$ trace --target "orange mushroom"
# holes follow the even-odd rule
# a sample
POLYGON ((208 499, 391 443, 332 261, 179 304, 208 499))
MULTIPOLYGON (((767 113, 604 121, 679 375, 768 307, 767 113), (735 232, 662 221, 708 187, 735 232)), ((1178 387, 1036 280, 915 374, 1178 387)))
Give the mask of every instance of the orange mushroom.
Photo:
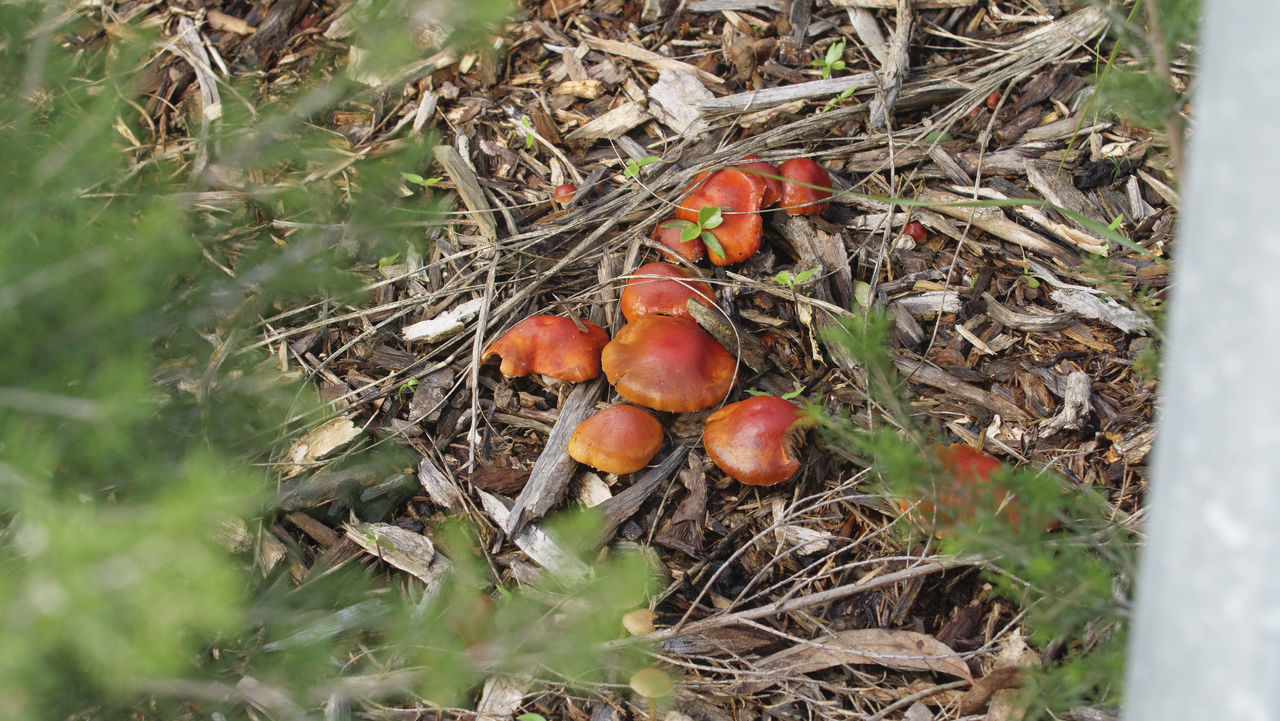
POLYGON ((824 211, 832 194, 830 177, 822 167, 809 158, 792 158, 779 165, 779 174, 785 179, 783 183, 780 206, 789 214, 818 214, 824 211))
POLYGON ((660 224, 652 230, 650 237, 655 241, 669 249, 664 255, 670 260, 684 259, 690 262, 696 262, 705 256, 705 247, 700 239, 694 238, 686 241, 681 238, 681 230, 677 228, 664 227, 660 224))
POLYGON ((621 396, 634 403, 656 410, 671 412, 690 412, 711 406, 723 399, 734 383, 736 361, 718 342, 691 319, 659 315, 645 315, 625 325, 604 348, 601 361, 607 378, 621 396))
POLYGON ((576 193, 576 186, 570 183, 566 183, 560 185, 555 188, 552 194, 552 199, 556 202, 562 205, 567 205, 574 197, 576 193))
POLYGON ((570 456, 580 462, 607 473, 626 474, 635 472, 645 467, 661 447, 663 436, 661 424, 651 414, 635 406, 619 404, 601 410, 578 425, 571 436, 568 448, 570 456))
POLYGON ((575 383, 596 377, 601 369, 600 360, 603 347, 610 341, 602 327, 585 320, 577 321, 559 316, 541 315, 527 318, 519 322, 486 348, 482 355, 482 361, 488 361, 495 355, 501 358, 500 372, 507 377, 518 377, 534 373, 575 383))
POLYGON ((928 451, 941 474, 933 480, 934 491, 931 498, 914 504, 904 499, 899 500, 899 506, 918 524, 935 530, 938 535, 947 528, 961 522, 972 520, 976 509, 986 503, 994 502, 996 508, 1003 506, 1009 522, 1017 524, 1020 512, 1005 490, 992 488, 990 478, 1002 468, 1002 463, 996 457, 964 444, 930 446, 928 451))
POLYGON ((814 425, 814 420, 805 415, 793 404, 776 396, 760 395, 725 406, 708 416, 702 442, 707 454, 724 473, 747 485, 768 486, 789 480, 799 468, 799 462, 795 457, 795 450, 806 430, 814 425))
POLYGON ((693 280, 688 272, 678 267, 664 262, 653 262, 638 268, 623 290, 620 301, 622 313, 628 322, 644 315, 655 314, 689 317, 687 302, 689 298, 696 298, 705 305, 712 306, 714 302, 710 286, 704 282, 693 280), (644 276, 663 276, 672 280, 658 279, 644 276))
POLYGON ((764 225, 759 212, 765 185, 757 182, 756 177, 734 168, 724 168, 711 174, 676 207, 676 218, 698 224, 700 211, 705 207, 719 207, 722 213, 723 221, 710 230, 721 249, 711 248, 711 241, 707 241, 707 253, 712 263, 723 266, 743 261, 755 254, 760 245, 764 225))
POLYGON ((774 176, 780 175, 778 168, 772 164, 761 159, 759 155, 752 154, 744 157, 740 163, 736 167, 764 184, 761 207, 768 207, 778 202, 781 197, 783 185, 781 180, 774 176))

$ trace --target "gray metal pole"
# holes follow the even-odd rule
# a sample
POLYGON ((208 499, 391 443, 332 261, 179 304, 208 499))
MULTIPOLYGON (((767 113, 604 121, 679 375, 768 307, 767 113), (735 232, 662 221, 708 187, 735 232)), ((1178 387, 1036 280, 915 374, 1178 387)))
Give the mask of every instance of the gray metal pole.
POLYGON ((1196 102, 1170 320, 1170 340, 1163 373, 1164 395, 1151 485, 1147 545, 1141 566, 1127 674, 1125 721, 1280 720, 1280 277, 1280 35, 1280 4, 1271 0, 1207 0, 1196 102))

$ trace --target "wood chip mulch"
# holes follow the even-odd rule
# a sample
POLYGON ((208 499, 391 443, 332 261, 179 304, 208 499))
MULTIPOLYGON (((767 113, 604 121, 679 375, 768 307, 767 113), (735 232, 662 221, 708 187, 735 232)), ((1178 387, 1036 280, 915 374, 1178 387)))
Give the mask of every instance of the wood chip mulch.
MULTIPOLYGON (((865 495, 866 465, 811 437, 795 480, 769 489, 744 488, 709 463, 698 442, 704 412, 663 417, 667 443, 649 470, 622 481, 565 462, 568 422, 613 397, 603 379, 573 387, 504 377, 478 361, 481 349, 518 320, 539 312, 590 318, 612 334, 622 326, 616 303, 625 274, 658 257, 648 236, 696 172, 757 152, 769 161, 807 155, 829 170, 838 194, 822 216, 766 215, 763 250, 744 264, 700 270, 714 284, 723 326, 759 358, 742 366, 732 401, 752 390, 788 394, 868 418, 867 394, 856 365, 824 344, 820 331, 870 302, 894 314, 892 352, 909 385, 910 411, 945 438, 981 446, 1009 463, 1045 467, 1109 497, 1119 520, 1139 514, 1153 434, 1154 376, 1141 365, 1159 334, 1152 321, 1165 289, 1177 198, 1167 153, 1157 135, 1110 119, 1089 103, 1108 22, 1100 8, 1049 1, 841 0, 548 0, 528 3, 484 53, 432 47, 448 30, 421 21, 422 61, 384 75, 361 67, 342 4, 226 2, 182 12, 152 3, 117 3, 118 23, 142 13, 175 42, 144 86, 155 146, 180 146, 195 167, 210 161, 196 142, 213 75, 256 73, 263 103, 300 68, 330 61, 369 89, 323 119, 351 159, 375 156, 434 129, 438 164, 415 171, 435 182, 404 184, 403 194, 445 204, 447 222, 426 224, 419 244, 378 267, 353 268, 367 285, 367 304, 284 312, 262 322, 256 351, 312 378, 335 418, 317 418, 281 468, 282 516, 265 531, 279 553, 262 555, 304 577, 318 556, 381 564, 340 526, 350 511, 327 464, 354 444, 394 443, 414 450, 421 490, 379 518, 419 532, 447 514, 466 514, 481 530, 503 581, 534 582, 545 551, 513 529, 537 525, 541 508, 603 507, 615 542, 651 545, 669 583, 654 602, 657 656, 681 678, 671 707, 695 719, 957 717, 973 680, 990 676, 999 654, 1022 648, 1016 607, 989 596, 974 568, 950 566, 928 549, 897 548, 884 528, 898 518, 891 505, 865 495), (876 662, 907 639, 930 645, 950 667, 876 662), (788 665, 787 657, 820 637, 848 653, 839 662, 788 665), (958 200, 1039 199, 1052 205, 964 208, 958 200), (846 42, 843 65, 824 78, 819 62, 836 42, 846 42), (551 201, 552 190, 567 181, 579 188, 567 208, 551 201), (1107 242, 1097 225, 1116 227, 1135 247, 1107 242), (819 269, 792 289, 775 276, 819 269), (924 225, 923 241, 903 233, 912 220, 924 225)), ((503 716, 528 711, 574 720, 643 717, 646 709, 609 690, 592 699, 487 685, 479 701, 503 716)), ((291 217, 267 217, 261 226, 284 245, 299 226, 291 217)), ((309 183, 341 182, 344 166, 307 168, 309 183)), ((208 191, 198 201, 219 208, 241 202, 232 191, 208 191)), ((397 487, 395 478, 372 478, 361 492, 397 487)))

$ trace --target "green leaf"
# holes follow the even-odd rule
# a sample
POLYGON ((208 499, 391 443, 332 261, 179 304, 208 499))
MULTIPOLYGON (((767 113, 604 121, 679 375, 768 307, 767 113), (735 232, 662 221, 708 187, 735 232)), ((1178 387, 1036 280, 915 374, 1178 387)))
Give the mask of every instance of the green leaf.
POLYGON ((782 285, 789 287, 793 286, 796 281, 795 276, 789 271, 784 270, 775 275, 775 281, 782 285))
POLYGON ((692 223, 688 223, 687 227, 682 227, 680 237, 682 242, 690 242, 697 238, 702 231, 697 224, 692 223))
POLYGON ((546 717, 541 714, 532 712, 527 712, 516 717, 516 721, 547 721, 546 717))
POLYGON ((937 131, 926 134, 925 141, 930 143, 937 142, 947 142, 953 140, 954 136, 947 132, 938 132, 937 131))
POLYGON ((727 256, 717 237, 710 231, 703 231, 701 234, 701 239, 709 251, 722 258, 726 258, 727 256))
POLYGON ((842 40, 828 47, 825 57, 825 64, 831 66, 836 69, 842 69, 835 67, 836 63, 842 58, 845 47, 845 41, 842 40))
POLYGON ((405 172, 402 171, 400 174, 403 180, 420 185, 425 185, 426 181, 422 176, 415 173, 405 172))
POLYGON ((814 276, 817 272, 818 268, 814 268, 801 272, 796 279, 796 283, 803 283, 814 276))
POLYGON ((698 224, 704 229, 713 229, 721 225, 723 221, 722 209, 718 206, 707 205, 699 209, 698 218, 698 224))
POLYGON ((795 390, 782 395, 781 398, 785 400, 791 400, 797 397, 805 390, 805 386, 801 386, 795 390))

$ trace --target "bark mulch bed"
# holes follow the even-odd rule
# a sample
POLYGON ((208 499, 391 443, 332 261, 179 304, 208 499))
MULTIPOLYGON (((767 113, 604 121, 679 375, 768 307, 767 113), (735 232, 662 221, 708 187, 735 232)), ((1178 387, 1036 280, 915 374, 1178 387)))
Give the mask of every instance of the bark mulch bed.
MULTIPOLYGON (((1011 653, 1028 652, 1019 636, 1020 610, 989 596, 975 569, 921 548, 902 549, 885 529, 900 518, 894 505, 866 494, 866 464, 811 437, 794 481, 762 490, 737 484, 707 460, 698 441, 705 412, 662 416, 667 442, 650 469, 622 481, 565 462, 569 423, 614 396, 603 379, 568 387, 529 378, 510 380, 478 362, 481 349, 514 323, 537 312, 583 317, 618 331, 617 295, 629 271, 658 257, 649 235, 696 172, 755 153, 771 161, 810 156, 830 171, 837 196, 821 217, 767 213, 762 251, 744 264, 700 270, 715 287, 721 325, 744 353, 731 402, 751 389, 800 397, 865 420, 880 419, 856 365, 824 343, 820 331, 871 303, 894 314, 894 363, 909 379, 910 411, 954 442, 977 444, 1009 463, 1049 468, 1110 498, 1117 519, 1137 520, 1153 434, 1154 376, 1140 373, 1169 269, 1146 255, 1167 256, 1176 202, 1167 151, 1151 133, 1110 120, 1089 103, 1108 26, 1103 10, 1052 1, 747 0, 556 0, 528 3, 487 52, 461 53, 429 45, 445 31, 422 20, 423 61, 390 75, 361 70, 341 10, 327 3, 225 1, 182 10, 153 3, 114 3, 120 23, 145 15, 177 48, 155 60, 145 106, 156 146, 174 147, 199 169, 209 158, 198 139, 223 58, 233 75, 257 74, 260 104, 304 67, 335 57, 370 90, 323 119, 350 158, 375 156, 435 128, 439 180, 426 186, 407 181, 402 191, 445 203, 447 222, 427 223, 418 248, 377 267, 352 268, 367 284, 368 304, 287 310, 261 323, 255 350, 311 377, 335 418, 317 419, 282 467, 283 511, 261 536, 263 564, 289 564, 300 579, 317 563, 383 563, 335 524, 342 479, 326 465, 358 439, 409 446, 418 457, 419 493, 376 519, 419 531, 445 514, 465 514, 480 530, 502 582, 534 583, 549 557, 533 533, 545 508, 603 507, 615 542, 650 546, 669 583, 654 600, 656 653, 681 678, 671 708, 693 719, 926 718, 989 713, 964 693, 1011 653), (846 654, 840 661, 788 673, 778 653, 823 639, 846 654), (910 638, 933 644, 935 665, 877 661, 910 638), (963 208, 957 200, 1041 199, 1079 216, 1041 205, 963 208), (1118 228, 1136 247, 1112 244, 1078 216, 1118 228), (844 65, 825 78, 817 61, 842 40, 844 65), (579 188, 567 208, 551 202, 552 189, 567 181, 579 188), (791 288, 776 276, 818 270, 791 288), (924 224, 923 241, 903 234, 910 220, 924 224)), ((643 717, 645 710, 611 689, 589 700, 565 691, 490 683, 478 701, 501 718, 529 710, 569 719, 643 717)), ((261 227, 284 245, 299 224, 265 211, 261 227)), ((346 183, 343 166, 306 169, 310 183, 346 183)), ((215 209, 240 202, 233 191, 213 190, 198 198, 215 209)), ((366 498, 403 479, 361 479, 366 498)), ((418 718, 416 709, 382 709, 396 718, 418 718)))

